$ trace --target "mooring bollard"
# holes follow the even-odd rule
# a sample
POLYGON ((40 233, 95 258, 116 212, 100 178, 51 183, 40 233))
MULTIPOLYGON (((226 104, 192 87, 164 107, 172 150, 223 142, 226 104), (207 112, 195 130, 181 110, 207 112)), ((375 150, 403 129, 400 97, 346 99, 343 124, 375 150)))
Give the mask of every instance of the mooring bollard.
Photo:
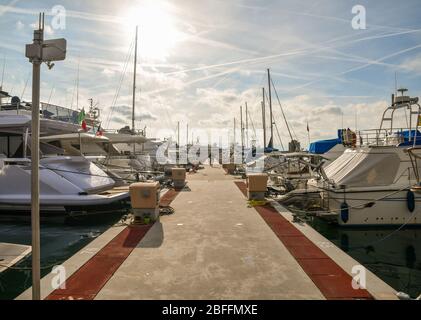
POLYGON ((248 199, 250 200, 254 200, 261 201, 265 199, 265 195, 267 191, 267 187, 268 175, 265 173, 250 173, 247 177, 247 189, 248 199))
POLYGON ((130 190, 131 204, 133 211, 135 223, 143 223, 154 222, 159 220, 160 213, 159 209, 160 193, 160 186, 159 182, 142 182, 130 185, 130 190))
POLYGON ((180 190, 184 188, 186 183, 186 169, 184 168, 173 168, 172 171, 172 177, 174 185, 174 187, 176 190, 180 190))

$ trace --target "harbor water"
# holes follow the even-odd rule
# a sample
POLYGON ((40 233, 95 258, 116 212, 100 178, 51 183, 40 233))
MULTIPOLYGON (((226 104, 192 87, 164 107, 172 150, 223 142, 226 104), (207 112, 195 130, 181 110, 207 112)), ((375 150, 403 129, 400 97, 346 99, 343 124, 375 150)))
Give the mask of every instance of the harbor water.
MULTIPOLYGON (((50 272, 54 266, 60 265, 104 232, 117 223, 122 218, 122 213, 114 214, 95 215, 79 219, 74 219, 63 221, 48 220, 41 223, 41 255, 42 277, 50 272)), ((32 286, 31 267, 31 256, 29 255, 24 260, 13 267, 13 268, 0 273, 0 300, 7 300, 16 298, 20 293, 32 286)), ((26 245, 31 245, 31 226, 29 221, 13 222, 9 220, 5 221, 0 221, 0 242, 19 244, 26 245)))
POLYGON ((391 228, 343 228, 318 218, 311 218, 308 222, 313 228, 340 248, 345 252, 399 292, 404 292, 415 298, 421 294, 421 228, 413 228, 399 229, 399 227, 391 228))

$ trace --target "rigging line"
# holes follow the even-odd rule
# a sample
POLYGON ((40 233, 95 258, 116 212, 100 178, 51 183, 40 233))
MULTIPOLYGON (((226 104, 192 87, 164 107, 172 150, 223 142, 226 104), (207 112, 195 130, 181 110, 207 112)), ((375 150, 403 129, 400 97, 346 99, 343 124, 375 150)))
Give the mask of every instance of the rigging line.
MULTIPOLYGON (((361 204, 353 206, 349 206, 349 209, 365 209, 367 205, 369 205, 374 202, 374 203, 377 202, 382 201, 391 197, 396 194, 409 189, 409 187, 403 187, 402 189, 396 190, 378 198, 370 199, 371 201, 361 204)), ((339 213, 338 214, 343 210, 341 209, 333 209, 335 210, 323 211, 311 211, 312 214, 335 213, 339 213)), ((294 208, 293 211, 298 213, 302 213, 304 214, 309 213, 309 211, 303 210, 298 209, 294 208)), ((332 191, 328 189, 330 188, 325 188, 321 187, 313 186, 314 188, 326 191, 332 191)), ((354 200, 356 199, 349 198, 349 200, 354 200)))
MULTIPOLYGON (((259 85, 259 90, 257 90, 253 98, 253 100, 249 100, 252 102, 249 105, 249 113, 251 119, 251 116, 250 109, 256 106, 256 105, 260 106, 260 101, 258 101, 261 93, 261 91, 260 91, 266 78, 266 74, 264 73, 261 78, 259 85)), ((261 110, 259 106, 258 110, 261 110)), ((256 131, 255 134, 256 136, 256 131)))
POLYGON ((417 212, 418 211, 414 211, 406 222, 401 225, 400 227, 395 230, 394 230, 382 238, 378 240, 372 242, 364 246, 349 247, 348 250, 352 250, 363 249, 367 248, 367 247, 375 245, 387 240, 400 231, 404 228, 409 225, 409 224, 414 218, 417 212))
POLYGON ((126 57, 125 61, 124 61, 122 73, 121 73, 119 82, 115 93, 114 94, 111 104, 110 112, 108 113, 107 120, 107 124, 106 126, 108 127, 111 120, 112 113, 114 112, 115 106, 116 103, 121 89, 122 83, 124 80, 126 72, 127 72, 128 64, 131 58, 131 54, 134 42, 132 42, 129 47, 126 57))
POLYGON ((53 86, 51 91, 50 94, 48 101, 48 104, 50 104, 52 97, 53 94, 55 90, 55 86, 53 86))
POLYGON ((277 134, 279 140, 283 151, 284 150, 285 150, 281 137, 279 132, 278 127, 275 121, 274 124, 277 134))
POLYGON ((21 98, 20 100, 23 101, 23 98, 28 84, 30 76, 30 75, 29 73, 25 83, 22 93, 21 98))
POLYGON ((250 111, 248 108, 247 112, 249 116, 249 118, 251 122, 254 134, 254 138, 256 138, 257 134, 256 136, 256 131, 253 120, 250 113, 250 111))
MULTIPOLYGON (((282 142, 281 138, 278 127, 277 128, 277 124, 275 120, 276 118, 277 117, 273 116, 274 123, 273 123, 276 129, 278 138, 282 147, 283 150, 285 150, 283 143, 283 140, 282 142)), ((265 96, 268 102, 269 99, 267 93, 267 91, 265 91, 265 96)), ((275 114, 275 110, 273 110, 273 114, 275 114)))
POLYGON ((261 92, 262 91, 260 91, 266 78, 266 74, 264 72, 259 83, 259 90, 257 91, 256 92, 253 98, 252 103, 249 104, 248 113, 252 123, 255 136, 256 138, 257 136, 254 124, 252 119, 250 110, 256 106, 256 105, 260 106, 258 108, 258 110, 262 110, 260 108, 261 105, 259 100, 258 102, 261 92))
POLYGON ((133 45, 135 45, 133 43, 129 49, 129 52, 124 66, 123 71, 121 75, 119 85, 116 90, 116 92, 113 98, 112 104, 112 108, 110 111, 108 118, 108 125, 111 120, 111 117, 117 106, 116 106, 118 98, 120 94, 121 89, 123 84, 124 79, 126 75, 130 60, 131 60, 132 55, 131 53, 133 49, 133 45))
MULTIPOLYGON (((115 181, 137 182, 139 181, 135 179, 125 178, 124 178, 117 176, 111 176, 107 175, 95 174, 84 172, 74 171, 61 169, 55 168, 50 168, 45 166, 44 168, 51 171, 55 172, 70 173, 78 175, 103 178, 108 178, 115 181)), ((105 173, 111 173, 111 171, 107 169, 108 170, 103 172, 105 173)), ((137 171, 135 172, 141 173, 141 171, 137 171)))
POLYGON ((294 140, 293 135, 292 135, 290 127, 287 120, 281 103, 279 98, 278 93, 275 86, 272 77, 271 79, 271 83, 273 88, 275 92, 276 97, 279 105, 281 109, 282 114, 286 124, 288 132, 289 132, 289 137, 290 135, 291 140, 294 140))
POLYGON ((123 68, 120 78, 120 80, 113 98, 110 110, 107 117, 106 125, 108 128, 111 120, 111 117, 116 107, 117 100, 119 96, 121 89, 127 70, 129 62, 131 58, 131 55, 134 44, 134 41, 132 41, 129 47, 129 48, 123 68))
POLYGON ((72 94, 70 105, 70 109, 73 110, 73 106, 75 91, 76 84, 76 80, 75 78, 74 83, 72 94))

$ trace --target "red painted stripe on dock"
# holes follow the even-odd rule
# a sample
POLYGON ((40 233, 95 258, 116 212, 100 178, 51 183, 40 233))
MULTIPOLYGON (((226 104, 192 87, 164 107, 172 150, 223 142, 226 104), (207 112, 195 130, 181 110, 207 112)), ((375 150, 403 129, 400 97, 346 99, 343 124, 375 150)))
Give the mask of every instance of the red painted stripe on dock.
POLYGON ((161 197, 160 202, 160 206, 162 207, 166 207, 170 206, 172 202, 173 202, 180 192, 181 191, 177 191, 174 189, 170 189, 170 190, 166 192, 166 194, 161 197))
MULTIPOLYGON (((300 265, 306 273, 322 293, 326 299, 332 300, 349 299, 360 299, 369 300, 373 299, 372 295, 365 289, 354 290, 352 287, 352 278, 335 262, 291 223, 286 219, 275 209, 271 206, 259 206, 255 207, 256 210, 300 265)), ((246 197, 247 189, 245 182, 234 182, 246 197)))
MULTIPOLYGON (((93 300, 99 292, 110 279, 139 243, 150 229, 153 225, 146 225, 144 226, 130 226, 126 228, 112 240, 92 258, 87 262, 66 281, 66 289, 58 289, 52 292, 45 300, 93 300)), ((167 192, 160 200, 160 206, 164 207, 169 206, 179 193, 172 189, 167 192)))
POLYGON ((147 226, 131 226, 126 228, 102 249, 91 259, 87 262, 66 281, 66 289, 58 289, 52 292, 45 300, 93 300, 99 292, 110 279, 150 229, 151 225, 147 226))

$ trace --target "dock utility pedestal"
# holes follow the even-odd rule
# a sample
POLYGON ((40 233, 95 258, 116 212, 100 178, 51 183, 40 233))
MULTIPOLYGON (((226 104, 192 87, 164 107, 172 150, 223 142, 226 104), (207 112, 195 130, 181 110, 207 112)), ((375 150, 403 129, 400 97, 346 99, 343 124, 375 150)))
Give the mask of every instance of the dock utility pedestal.
POLYGON ((236 165, 234 163, 230 163, 228 164, 224 164, 223 167, 227 172, 227 173, 232 175, 233 174, 234 174, 236 169, 236 165))
POLYGON ((266 173, 250 173, 247 177, 247 189, 248 199, 250 200, 254 200, 261 201, 265 199, 265 194, 267 190, 267 186, 268 176, 266 173))
POLYGON ((133 211, 135 218, 135 222, 153 222, 158 220, 160 214, 159 210, 160 192, 160 186, 159 182, 142 182, 130 185, 130 191, 131 203, 133 211))
POLYGON ((185 187, 186 181, 186 169, 184 168, 173 168, 172 171, 172 179, 174 184, 174 188, 177 190, 183 189, 185 187))

